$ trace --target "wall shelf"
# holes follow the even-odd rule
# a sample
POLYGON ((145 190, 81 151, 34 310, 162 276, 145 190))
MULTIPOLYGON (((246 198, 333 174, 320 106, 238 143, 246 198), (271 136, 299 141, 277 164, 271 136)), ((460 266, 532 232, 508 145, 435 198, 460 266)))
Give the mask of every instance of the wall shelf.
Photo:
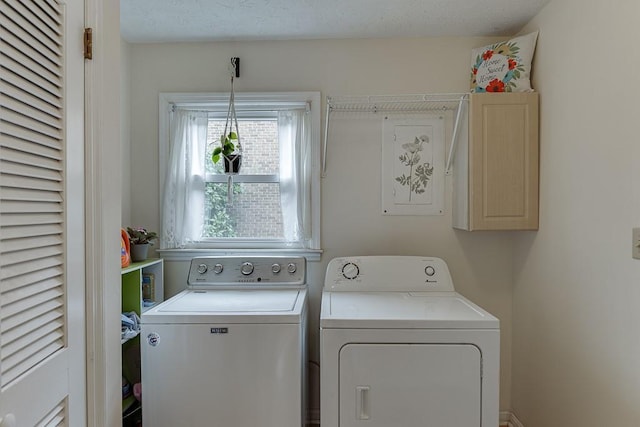
POLYGON ((464 106, 468 100, 469 93, 446 93, 444 94, 389 95, 345 96, 328 96, 326 102, 322 168, 322 175, 326 177, 326 162, 328 146, 328 136, 330 117, 336 113, 410 113, 452 111, 457 111, 450 151, 445 171, 449 173, 452 157, 455 152, 455 148, 461 114, 464 106))
MULTIPOLYGON (((142 313, 163 300, 164 292, 164 286, 163 259, 149 259, 144 261, 133 263, 121 270, 122 304, 122 313, 134 312, 140 317, 142 313), (153 277, 153 286, 143 290, 143 286, 147 286, 151 277, 153 277), (153 301, 153 305, 145 304, 144 295, 148 300, 153 301)), ((121 338, 122 352, 122 374, 132 386, 141 381, 140 350, 140 333, 132 337, 121 338)), ((133 394, 122 401, 123 418, 138 417, 140 413, 138 408, 136 414, 129 414, 129 411, 135 409, 136 401, 133 394)))
POLYGON ((458 108, 461 98, 466 98, 468 94, 464 93, 452 93, 448 94, 430 94, 408 95, 379 95, 357 96, 327 96, 327 106, 330 112, 403 112, 438 111, 455 110, 458 108))
POLYGON ((142 262, 133 263, 129 266, 121 269, 122 283, 122 312, 129 312, 133 311, 140 316, 145 311, 152 307, 151 306, 145 307, 143 300, 142 280, 145 274, 152 274, 155 280, 155 284, 152 298, 154 302, 161 302, 163 299, 163 259, 149 259, 142 262))

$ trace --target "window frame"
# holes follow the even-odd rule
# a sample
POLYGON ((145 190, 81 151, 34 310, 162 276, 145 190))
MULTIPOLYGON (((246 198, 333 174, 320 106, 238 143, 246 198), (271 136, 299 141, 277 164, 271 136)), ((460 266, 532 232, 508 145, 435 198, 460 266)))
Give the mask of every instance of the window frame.
MULTIPOLYGON (((320 123, 321 97, 319 92, 249 92, 245 93, 235 93, 235 102, 239 112, 253 109, 259 111, 298 108, 305 105, 309 112, 311 128, 311 183, 310 187, 311 216, 309 248, 296 247, 289 243, 271 239, 216 239, 217 241, 202 241, 183 249, 159 249, 158 252, 166 259, 182 260, 205 254, 224 255, 251 253, 302 255, 311 260, 318 260, 322 252, 320 244, 320 202, 321 158, 320 123)), ((207 110, 213 107, 226 111, 229 100, 229 93, 214 92, 208 93, 183 93, 165 92, 159 94, 159 211, 162 216, 163 197, 167 163, 169 156, 170 114, 175 106, 197 110, 207 110)), ((245 177, 235 176, 234 181, 239 182, 244 181, 248 182, 252 179, 250 175, 245 177)), ((264 182, 265 176, 260 176, 260 182, 264 182)))

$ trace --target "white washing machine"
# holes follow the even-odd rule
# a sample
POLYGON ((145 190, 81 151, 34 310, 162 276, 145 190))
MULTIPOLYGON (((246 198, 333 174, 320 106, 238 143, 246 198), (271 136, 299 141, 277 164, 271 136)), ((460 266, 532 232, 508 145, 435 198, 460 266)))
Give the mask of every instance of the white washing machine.
POLYGON ((410 257, 364 256, 333 259, 328 265, 323 290, 320 323, 321 379, 321 427, 496 427, 499 423, 499 320, 456 292, 446 263, 439 258, 410 257))
POLYGON ((143 424, 152 427, 254 427, 300 427, 305 424, 303 419, 306 391, 306 328, 307 308, 306 263, 303 257, 201 257, 192 259, 187 283, 189 288, 143 314, 141 335, 143 424))

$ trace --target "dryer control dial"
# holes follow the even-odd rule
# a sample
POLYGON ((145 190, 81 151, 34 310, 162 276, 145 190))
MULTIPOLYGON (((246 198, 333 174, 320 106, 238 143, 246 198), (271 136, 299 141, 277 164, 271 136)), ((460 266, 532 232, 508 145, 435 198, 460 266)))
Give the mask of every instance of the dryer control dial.
POLYGON ((206 264, 202 263, 203 264, 199 264, 197 268, 197 272, 200 274, 204 274, 208 271, 208 267, 206 264))
POLYGON ((273 265, 272 263, 271 269, 272 273, 276 274, 280 273, 281 269, 281 268, 280 264, 276 263, 274 263, 273 265))
POLYGON ((294 263, 290 263, 287 265, 287 269, 288 273, 292 274, 296 272, 297 270, 297 265, 294 263))
POLYGON ((434 276, 435 274, 435 268, 432 266, 429 266, 425 267, 425 274, 430 277, 434 276))
POLYGON ((214 269, 213 270, 215 274, 219 274, 222 273, 223 269, 224 269, 222 264, 218 263, 214 265, 214 269))
POLYGON ((254 270, 254 267, 252 263, 250 262, 243 262, 241 266, 241 273, 246 276, 252 274, 254 270))
POLYGON ((355 263, 349 262, 342 266, 342 274, 345 278, 349 280, 353 280, 357 278, 358 277, 360 273, 359 268, 355 263))

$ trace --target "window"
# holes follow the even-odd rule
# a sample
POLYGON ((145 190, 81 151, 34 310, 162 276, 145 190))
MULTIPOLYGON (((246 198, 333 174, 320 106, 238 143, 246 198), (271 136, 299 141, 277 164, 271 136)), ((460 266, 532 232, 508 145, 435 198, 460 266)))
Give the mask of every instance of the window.
POLYGON ((231 188, 232 196, 228 196, 228 178, 223 172, 222 161, 217 164, 207 160, 211 158, 212 152, 224 130, 225 118, 210 113, 208 119, 205 164, 205 198, 204 225, 202 237, 206 239, 226 238, 265 239, 284 239, 279 172, 280 164, 277 114, 270 112, 240 114, 239 127, 243 152, 243 160, 240 174, 233 177, 231 188))
POLYGON ((224 130, 228 101, 227 94, 160 94, 160 155, 162 215, 161 243, 162 249, 210 249, 237 248, 260 249, 319 249, 319 93, 249 94, 236 93, 235 103, 238 116, 239 132, 243 155, 240 173, 231 177, 223 173, 222 162, 215 164, 211 161, 212 152, 224 130))

